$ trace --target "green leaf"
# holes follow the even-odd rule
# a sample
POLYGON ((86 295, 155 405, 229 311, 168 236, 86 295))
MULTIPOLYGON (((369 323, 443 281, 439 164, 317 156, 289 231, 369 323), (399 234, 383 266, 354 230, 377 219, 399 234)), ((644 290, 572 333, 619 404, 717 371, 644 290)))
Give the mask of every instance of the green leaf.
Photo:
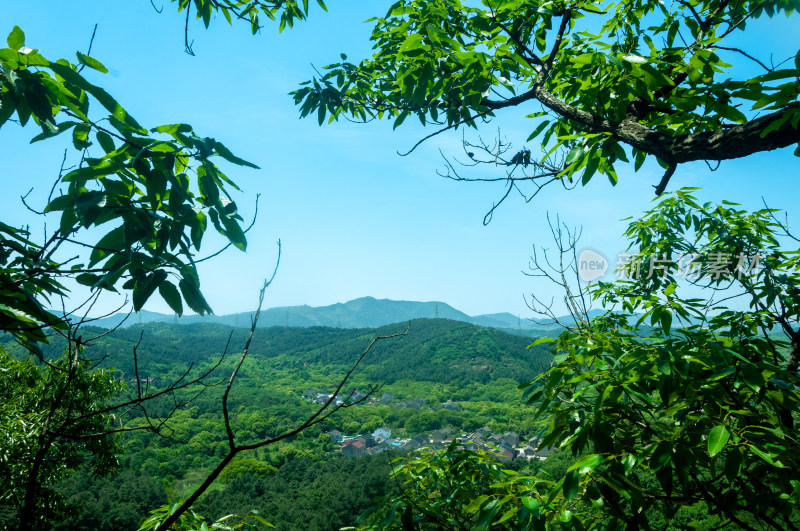
POLYGON ((82 150, 92 145, 91 141, 89 139, 89 134, 91 130, 91 124, 82 123, 75 126, 73 130, 73 144, 76 150, 82 150))
POLYGON ((625 476, 630 475, 637 463, 637 459, 635 455, 629 454, 622 459, 622 463, 625 471, 625 476))
POLYGON ((537 499, 529 496, 524 496, 526 497, 522 497, 522 502, 523 506, 529 510, 535 517, 539 517, 539 503, 537 499))
POLYGON ((219 190, 212 176, 203 165, 197 168, 198 180, 198 187, 206 205, 208 206, 215 205, 219 200, 219 190))
POLYGON ((584 147, 581 143, 572 147, 567 156, 565 162, 566 165, 570 165, 577 162, 577 161, 581 160, 584 154, 584 147))
POLYGON ((124 230, 124 226, 120 226, 112 230, 102 237, 94 247, 90 255, 89 267, 92 267, 106 258, 114 254, 118 251, 122 250, 125 244, 124 230))
POLYGON ((489 499, 489 495, 482 495, 475 498, 464 508, 467 513, 474 513, 481 509, 485 502, 489 499))
POLYGON ((662 329, 666 336, 670 334, 672 319, 672 313, 666 309, 661 312, 660 318, 660 322, 662 329))
POLYGON ((583 475, 589 473, 602 463, 604 459, 602 455, 596 454, 589 454, 581 458, 568 468, 568 471, 577 470, 579 474, 583 475))
POLYGON ((55 211, 59 211, 64 210, 67 208, 71 208, 74 204, 75 198, 73 195, 65 195, 54 198, 45 208, 44 212, 47 213, 55 211))
POLYGON ((407 117, 409 114, 408 110, 401 112, 397 119, 395 121, 393 126, 393 130, 400 126, 407 117))
POLYGON ((133 292, 132 296, 134 311, 140 311, 144 304, 154 292, 157 287, 165 280, 167 273, 162 270, 157 270, 142 279, 137 279, 137 280, 133 288, 133 292))
POLYGON ((411 34, 405 39, 403 43, 398 49, 398 54, 406 54, 411 51, 417 50, 424 47, 422 35, 418 34, 411 34))
POLYGON ((106 154, 110 153, 116 149, 112 137, 107 133, 103 131, 98 131, 96 134, 97 141, 106 153, 106 154))
POLYGON ((731 451, 727 452, 725 456, 725 475, 729 482, 733 483, 739 476, 743 460, 743 456, 740 450, 734 447, 731 451))
POLYGON ((710 456, 712 457, 718 454, 725 446, 730 436, 730 433, 725 425, 721 424, 714 427, 709 434, 708 439, 708 451, 710 456))
POLYGON ((582 185, 586 185, 590 180, 593 175, 597 170, 600 158, 598 154, 594 154, 589 156, 590 157, 586 165, 584 172, 582 176, 582 185))
POLYGON ((25 35, 19 26, 15 25, 11 32, 7 38, 7 43, 10 49, 16 51, 23 47, 25 43, 25 35))
POLYGON ((160 294, 174 312, 179 315, 183 315, 183 306, 180 294, 177 288, 169 281, 163 281, 158 288, 160 294))
POLYGON ((233 163, 241 166, 245 166, 256 169, 260 169, 260 167, 252 163, 238 157, 232 154, 224 145, 217 141, 214 145, 214 149, 217 154, 226 160, 233 163))
POLYGON ((756 365, 748 364, 741 367, 742 375, 742 380, 757 393, 758 393, 765 384, 765 380, 761 371, 756 365))
POLYGON ((194 311, 199 314, 211 313, 211 309, 205 300, 197 285, 184 279, 179 282, 179 287, 184 299, 189 307, 194 311))
POLYGON ((108 73, 107 69, 102 63, 95 59, 91 57, 80 52, 76 52, 77 60, 78 58, 79 63, 101 72, 108 73))
POLYGON ((233 245, 243 251, 246 250, 247 243, 245 235, 241 227, 236 220, 226 216, 221 216, 221 220, 225 228, 225 235, 233 245))
POLYGON ((567 473, 564 479, 563 490, 564 495, 567 500, 571 500, 577 495, 579 487, 579 475, 577 471, 573 470, 567 473))
POLYGON ((539 124, 529 136, 526 141, 530 141, 535 138, 550 124, 550 120, 545 120, 539 124))
POLYGON ((48 66, 51 70, 67 81, 86 91, 97 99, 111 114, 114 117, 124 124, 141 133, 142 134, 147 133, 107 91, 90 83, 71 68, 63 64, 55 63, 50 62, 48 66))
POLYGON ((672 457, 672 443, 669 441, 661 441, 654 450, 650 458, 649 467, 651 471, 657 471, 669 463, 672 457))
POLYGON ((526 348, 530 348, 544 343, 554 342, 554 339, 546 337, 541 337, 535 341, 530 345, 526 348))

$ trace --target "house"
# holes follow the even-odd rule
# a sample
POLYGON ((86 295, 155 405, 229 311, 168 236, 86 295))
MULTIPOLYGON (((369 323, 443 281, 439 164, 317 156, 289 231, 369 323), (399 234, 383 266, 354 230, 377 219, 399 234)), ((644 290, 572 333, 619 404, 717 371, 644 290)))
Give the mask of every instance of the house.
POLYGON ((444 441, 447 436, 455 431, 451 428, 442 428, 431 433, 430 439, 433 441, 438 442, 444 441))
POLYGON ((419 446, 416 447, 421 447, 429 445, 430 442, 429 437, 427 434, 421 434, 416 436, 411 439, 413 441, 419 446))
POLYGON ((340 443, 342 441, 342 437, 343 433, 338 430, 334 429, 330 431, 329 430, 328 434, 331 438, 331 441, 336 444, 340 443))
POLYGON ((413 450, 417 449, 421 446, 419 442, 413 439, 408 439, 403 443, 402 448, 406 449, 407 450, 413 450))
POLYGON ((352 404, 364 399, 367 395, 364 394, 357 390, 353 390, 349 396, 349 398, 348 402, 352 404))
POLYGON ((501 450, 509 451, 513 453, 515 449, 514 448, 514 447, 506 442, 501 442, 497 447, 501 450))
POLYGON ((425 405, 425 400, 420 398, 416 399, 413 399, 407 400, 404 404, 405 407, 413 409, 422 409, 425 405))
POLYGON ((376 429, 372 434, 373 437, 377 439, 387 439, 391 438, 391 429, 386 426, 376 429))
POLYGON ((513 447, 519 447, 520 437, 517 433, 513 432, 509 432, 501 435, 501 440, 506 443, 513 447))
POLYGON ((385 452, 386 452, 390 449, 387 447, 378 445, 380 446, 371 447, 368 452, 369 455, 376 455, 385 452))
POLYGON ((312 401, 316 399, 318 393, 316 390, 308 389, 303 392, 304 397, 307 399, 312 401))
POLYGON ((496 434, 493 434, 486 438, 486 442, 494 445, 498 445, 502 443, 503 441, 502 437, 501 436, 496 434))
POLYGON ((328 402, 328 401, 332 396, 332 394, 320 393, 316 396, 315 402, 321 405, 323 405, 328 402))
POLYGON ((542 446, 540 437, 534 437, 529 440, 529 446, 536 450, 536 456, 540 458, 545 458, 554 451, 554 448, 552 447, 547 448, 542 446))
POLYGON ((474 441, 470 440, 467 440, 463 441, 462 445, 465 449, 475 451, 479 449, 479 448, 478 444, 474 441))
POLYGON ((509 462, 513 460, 514 456, 514 452, 506 449, 499 449, 495 454, 498 460, 502 462, 509 462))
POLYGON ((449 401, 446 402, 442 404, 442 408, 446 410, 456 411, 460 411, 460 409, 461 409, 459 405, 453 402, 449 401))
POLYGON ((385 440, 368 449, 368 455, 374 455, 385 452, 391 449, 391 445, 385 440))
POLYGON ((518 449, 515 453, 515 458, 524 459, 528 461, 532 460, 537 458, 536 451, 535 449, 527 445, 526 447, 518 449))
POLYGON ((345 457, 360 457, 366 455, 367 451, 366 445, 363 442, 356 440, 344 444, 342 448, 342 452, 345 457))
POLYGON ((391 404, 394 399, 394 395, 391 393, 384 393, 378 401, 379 403, 383 405, 387 405, 391 404))

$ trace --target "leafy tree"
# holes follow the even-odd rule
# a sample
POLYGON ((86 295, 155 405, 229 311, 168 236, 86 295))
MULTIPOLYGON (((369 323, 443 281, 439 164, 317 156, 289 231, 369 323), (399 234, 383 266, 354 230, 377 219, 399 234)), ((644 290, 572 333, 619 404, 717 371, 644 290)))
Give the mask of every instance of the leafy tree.
MULTIPOLYGON (((784 251, 787 240, 796 241, 769 208, 749 213, 731 204, 701 204, 685 189, 668 195, 627 229, 632 260, 629 279, 571 290, 576 321, 553 342, 554 365, 531 383, 522 385, 543 424, 542 445, 570 451, 577 460, 550 484, 532 477, 497 479, 498 472, 482 459, 482 470, 494 491, 475 487, 478 480, 468 477, 451 478, 458 453, 453 447, 447 453, 411 460, 401 471, 408 483, 405 498, 398 500, 413 522, 422 522, 443 503, 473 499, 454 508, 455 529, 472 528, 458 519, 478 516, 484 528, 499 528, 536 506, 530 525, 562 524, 575 529, 612 528, 651 529, 691 520, 689 515, 709 513, 719 519, 719 527, 784 530, 800 528, 800 444, 795 427, 800 420, 800 349, 800 251, 784 251), (609 311, 592 320, 586 311, 586 298, 600 300, 609 311), (685 295, 686 290, 699 288, 712 295, 702 299, 685 295)), ((577 273, 573 244, 560 246, 566 275, 577 273)))
POLYGON ((25 44, 25 35, 18 26, 7 36, 8 48, 0 49, 0 102, 0 126, 9 124, 15 112, 21 127, 32 121, 42 130, 32 141, 41 141, 71 131, 74 149, 82 155, 77 168, 62 174, 53 189, 62 184, 66 188, 43 208, 43 214, 60 212, 59 228, 40 243, 33 242, 28 231, 0 224, 2 277, 0 295, 0 326, 31 347, 48 340, 43 329, 67 330, 70 320, 68 315, 57 316, 45 308, 54 304, 53 298, 67 295, 60 279, 68 277, 93 290, 116 291, 120 287, 131 292, 134 310, 138 310, 157 291, 177 314, 183 314, 184 304, 201 314, 211 310, 200 291, 195 258, 209 222, 236 247, 245 250, 246 240, 237 207, 226 187, 237 187, 212 160, 216 156, 238 165, 257 167, 233 155, 223 144, 210 137, 200 138, 188 124, 163 125, 146 130, 109 94, 80 75, 85 66, 105 73, 108 69, 93 57, 77 52, 77 65, 63 59, 53 62, 25 44), (69 248, 88 251, 84 261, 57 258, 69 248), (84 240, 84 234, 96 226, 104 232, 96 242, 84 240), (95 105, 109 114, 94 116, 95 105))
POLYGON ((396 459, 400 464, 391 472, 402 490, 401 495, 363 516, 366 524, 358 529, 394 529, 398 530, 423 529, 459 530, 464 529, 543 529, 547 518, 539 510, 539 491, 545 492, 554 482, 532 479, 501 467, 492 456, 481 450, 472 450, 453 443, 442 451, 428 451, 406 458, 396 459))
POLYGON ((17 360, 0 348, 0 463, 0 476, 4 478, 0 492, 0 526, 5 528, 14 522, 27 520, 30 526, 42 528, 64 516, 64 506, 54 485, 73 469, 84 463, 94 475, 105 475, 116 468, 117 441, 113 438, 95 436, 112 428, 113 417, 95 414, 117 395, 123 384, 108 370, 87 371, 88 361, 82 360, 77 363, 65 356, 46 364, 36 364, 32 358, 17 360))
MULTIPOLYGON (((753 50, 728 42, 744 35, 756 19, 781 15, 796 16, 797 0, 744 1, 702 0, 624 2, 501 0, 466 2, 458 0, 398 0, 383 17, 373 18, 374 56, 354 64, 345 56, 293 93, 302 116, 316 114, 320 124, 345 118, 363 121, 386 117, 397 127, 412 115, 438 129, 426 138, 462 125, 474 127, 502 108, 517 108, 529 117, 541 118, 526 141, 539 139, 545 155, 541 160, 525 147, 515 152, 505 142, 464 144, 471 165, 482 163, 507 167, 507 175, 493 180, 506 181, 509 193, 521 181, 533 181, 536 191, 547 182, 572 182, 578 175, 585 185, 598 171, 616 184, 618 162, 633 162, 637 171, 648 157, 655 157, 666 170, 655 191, 661 195, 679 164, 694 161, 722 161, 789 146, 800 141, 799 73, 800 51, 788 41, 785 48, 772 51, 777 62, 764 63, 753 50), (560 149, 561 157, 550 157, 560 149)), ((447 177, 467 181, 449 163, 447 177)))
MULTIPOLYGON (((142 410, 146 402, 196 383, 211 373, 188 379, 188 372, 156 392, 141 384, 134 350, 135 389, 130 396, 109 405, 109 400, 125 386, 109 372, 92 370, 96 362, 84 354, 84 346, 97 338, 84 338, 79 332, 101 292, 128 291, 137 312, 156 291, 178 315, 187 307, 201 315, 211 310, 200 289, 196 257, 209 223, 232 245, 244 251, 247 243, 239 211, 228 190, 237 186, 213 161, 223 159, 238 166, 258 167, 238 157, 214 138, 198 136, 189 124, 168 124, 146 129, 107 91, 91 82, 80 73, 87 67, 106 74, 107 68, 89 54, 77 53, 75 65, 63 58, 52 62, 26 43, 23 29, 14 26, 0 51, 0 127, 36 125, 41 131, 31 141, 43 141, 68 132, 80 163, 66 171, 67 152, 46 204, 38 210, 25 203, 30 211, 41 216, 58 215, 56 230, 36 242, 28 227, 19 228, 0 221, 0 328, 37 356, 44 369, 32 363, 23 365, 3 354, 2 373, 21 376, 15 385, 3 385, 2 424, 8 428, 2 455, 5 472, 2 499, 21 529, 46 526, 61 510, 50 493, 51 483, 82 463, 96 461, 98 473, 106 471, 114 452, 114 411, 142 410), (68 346, 65 356, 47 359, 40 350, 54 332, 66 338, 68 346), (63 279, 73 280, 92 292, 84 302, 71 301, 63 279), (62 312, 51 311, 60 298, 62 312), (83 308, 83 316, 72 315, 83 308), (30 377, 19 375, 29 369, 30 377)), ((305 16, 309 7, 289 0, 220 3, 212 0, 195 2, 198 16, 207 22, 212 10, 247 19, 257 29, 259 13, 282 16, 281 27, 305 16)), ((180 1, 178 7, 189 11, 189 1, 180 1)), ((157 432, 164 424, 142 426, 157 432)), ((184 404, 175 402, 172 412, 184 404)))
MULTIPOLYGON (((798 416, 798 255, 783 248, 796 242, 769 210, 747 213, 728 204, 702 205, 683 190, 631 224, 628 233, 641 271, 660 273, 585 289, 568 285, 565 274, 577 275, 575 240, 558 243, 564 259, 573 265, 546 275, 563 285, 575 323, 555 341, 555 365, 526 388, 546 425, 544 441, 586 456, 548 491, 527 482, 545 520, 577 528, 626 525, 644 528, 680 517, 684 507, 706 507, 727 526, 797 529, 800 446, 793 430, 798 416), (678 263, 691 262, 707 297, 702 300, 685 295, 678 263), (616 311, 591 320, 585 303, 593 298, 616 311), (737 294, 748 311, 729 302, 737 294)), ((619 162, 632 163, 636 171, 652 156, 666 170, 655 188, 662 195, 679 164, 695 161, 723 161, 790 146, 800 141, 800 51, 793 45, 774 51, 777 62, 764 62, 755 51, 733 43, 759 18, 796 15, 797 1, 740 2, 687 0, 678 2, 588 2, 400 0, 373 21, 374 56, 354 64, 345 56, 293 93, 302 117, 315 114, 320 124, 344 117, 364 121, 387 118, 398 128, 410 115, 438 129, 423 139, 460 126, 475 127, 501 108, 540 106, 523 112, 540 120, 525 141, 539 140, 544 156, 534 156, 529 149, 511 150, 507 142, 463 144, 471 163, 506 167, 506 175, 493 179, 507 183, 506 196, 523 181, 532 181, 535 193, 548 183, 586 183, 598 172, 616 184, 619 162)), ((488 496, 470 514, 493 508, 485 525, 493 526, 514 508, 522 515, 522 500, 514 495, 480 492, 464 480, 448 489, 438 458, 409 464, 404 473, 416 479, 406 530, 424 519, 431 507, 420 494, 433 491, 488 496)), ((449 161, 446 177, 467 181, 449 161)))
MULTIPOLYGON (((593 320, 584 319, 576 328, 561 335, 555 342, 556 365, 528 388, 532 399, 543 399, 539 411, 548 422, 543 444, 572 449, 573 453, 589 451, 604 463, 579 479, 578 496, 602 502, 605 517, 632 519, 645 528, 652 512, 660 511, 668 521, 683 506, 702 502, 731 523, 743 528, 796 529, 800 518, 800 442, 797 438, 799 391, 800 252, 783 250, 794 239, 769 208, 749 213, 731 204, 701 204, 685 189, 668 196, 639 220, 632 221, 626 233, 643 272, 630 280, 598 285, 591 294, 607 307, 620 310, 593 320), (699 299, 680 294, 692 285, 719 296, 699 299)), ((577 479, 567 474, 564 485, 577 479)))

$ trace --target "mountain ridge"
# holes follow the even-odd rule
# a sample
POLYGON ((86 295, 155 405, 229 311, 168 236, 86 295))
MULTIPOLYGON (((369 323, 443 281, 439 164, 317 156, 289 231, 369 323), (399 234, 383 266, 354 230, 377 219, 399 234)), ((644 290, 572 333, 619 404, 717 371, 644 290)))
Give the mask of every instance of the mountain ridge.
MULTIPOLYGON (((537 324, 507 312, 471 316, 441 301, 402 301, 365 296, 342 303, 316 307, 306 305, 275 307, 262 310, 259 319, 258 328, 276 326, 299 327, 323 326, 337 328, 374 328, 416 319, 435 318, 448 319, 525 335, 553 330, 556 324, 537 324)), ((236 327, 249 327, 255 312, 245 312, 222 315, 189 315, 179 316, 143 310, 132 315, 120 313, 93 321, 91 325, 107 328, 159 322, 178 324, 215 323, 236 327)))

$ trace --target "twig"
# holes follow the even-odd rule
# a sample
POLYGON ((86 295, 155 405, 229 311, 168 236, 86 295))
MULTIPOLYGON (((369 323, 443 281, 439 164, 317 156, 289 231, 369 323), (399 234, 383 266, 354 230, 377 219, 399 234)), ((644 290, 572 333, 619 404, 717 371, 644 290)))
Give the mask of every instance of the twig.
MULTIPOLYGON (((97 22, 94 26, 86 56, 90 56, 91 54, 92 46, 94 41, 98 25, 97 22)), ((78 69, 77 72, 80 73, 84 69, 86 65, 82 64, 78 69)))

